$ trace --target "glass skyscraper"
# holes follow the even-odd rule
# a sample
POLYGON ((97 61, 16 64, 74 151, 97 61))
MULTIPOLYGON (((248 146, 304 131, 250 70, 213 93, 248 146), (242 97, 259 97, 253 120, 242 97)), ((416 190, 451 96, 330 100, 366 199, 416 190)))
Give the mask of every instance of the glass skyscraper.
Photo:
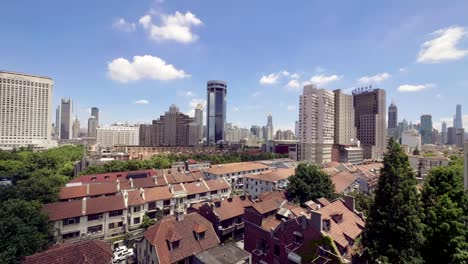
POLYGON ((207 86, 207 119, 206 136, 207 144, 210 145, 218 143, 220 141, 224 140, 224 127, 226 120, 226 103, 227 85, 225 81, 212 80, 214 81, 208 81, 207 86))

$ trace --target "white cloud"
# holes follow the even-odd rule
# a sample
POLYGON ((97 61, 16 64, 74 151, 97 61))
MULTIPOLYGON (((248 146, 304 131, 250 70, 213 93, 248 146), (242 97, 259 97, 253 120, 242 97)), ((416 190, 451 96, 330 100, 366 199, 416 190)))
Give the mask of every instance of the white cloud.
POLYGON ((145 99, 139 99, 141 100, 137 100, 133 103, 143 105, 149 104, 149 101, 145 99))
POLYGON ((126 83, 130 81, 135 81, 144 79, 161 80, 165 81, 170 80, 181 79, 190 77, 190 75, 181 70, 175 68, 172 64, 168 64, 163 60, 157 57, 149 55, 145 55, 143 56, 134 56, 132 62, 131 62, 124 58, 118 58, 108 63, 108 74, 111 79, 119 82, 126 83))
POLYGON ((192 117, 194 116, 195 112, 195 108, 198 104, 202 104, 203 108, 203 116, 206 116, 206 107, 207 103, 206 100, 199 98, 192 98, 189 102, 189 111, 184 114, 186 114, 192 117))
POLYGON ((299 79, 300 77, 301 76, 297 73, 293 73, 295 74, 291 74, 290 78, 291 76, 291 79, 299 79))
POLYGON ((320 74, 318 75, 312 76, 308 81, 304 82, 304 85, 310 84, 314 84, 321 87, 322 88, 321 86, 324 86, 333 82, 335 82, 340 80, 344 77, 341 75, 331 75, 327 76, 327 75, 320 74))
POLYGON ((239 112, 240 111, 239 107, 235 106, 234 108, 233 106, 233 112, 239 112))
POLYGON ((407 68, 403 67, 401 68, 399 68, 399 72, 406 72, 407 70, 407 68))
POLYGON ((427 89, 428 88, 436 86, 433 84, 421 84, 415 85, 403 84, 405 85, 400 85, 397 90, 400 92, 416 92, 427 89))
POLYGON ((459 49, 457 46, 462 39, 468 36, 468 32, 462 27, 457 26, 453 26, 448 28, 438 30, 430 34, 436 37, 432 39, 423 43, 420 50, 418 55, 417 62, 422 63, 438 63, 446 61, 458 60, 468 55, 468 50, 459 49))
POLYGON ((314 70, 315 70, 316 73, 321 73, 325 72, 325 69, 323 68, 324 67, 316 66, 314 70))
POLYGON ((297 105, 289 105, 285 108, 289 111, 295 111, 297 107, 295 106, 297 105))
POLYGON ((127 32, 132 32, 136 30, 136 27, 135 23, 132 23, 128 22, 123 18, 118 18, 113 24, 113 28, 115 28, 115 29, 127 32))
POLYGON ((279 74, 275 73, 271 73, 273 74, 266 75, 261 77, 260 81, 259 79, 260 84, 265 85, 271 85, 276 84, 279 78, 279 74))
POLYGON ((285 70, 280 73, 284 74, 282 75, 288 77, 289 75, 290 77, 291 73, 285 70))
POLYGON ((261 92, 257 91, 258 92, 254 92, 252 95, 252 97, 256 97, 262 94, 261 92))
POLYGON ((164 14, 160 15, 161 19, 161 25, 157 25, 152 23, 152 19, 151 15, 146 15, 140 18, 139 22, 143 28, 147 30, 150 38, 157 41, 168 40, 172 40, 177 42, 186 43, 190 43, 195 42, 198 38, 198 36, 192 32, 193 27, 199 26, 203 24, 201 20, 195 16, 192 12, 187 12, 184 14, 177 11, 172 15, 164 14))
POLYGON ((287 88, 293 90, 298 89, 300 88, 300 84, 298 80, 294 79, 293 79, 289 81, 286 85, 287 88))
POLYGON ((371 76, 364 76, 358 79, 357 82, 361 84, 368 84, 379 83, 385 80, 390 78, 392 76, 388 73, 384 72, 385 73, 381 73, 371 76))

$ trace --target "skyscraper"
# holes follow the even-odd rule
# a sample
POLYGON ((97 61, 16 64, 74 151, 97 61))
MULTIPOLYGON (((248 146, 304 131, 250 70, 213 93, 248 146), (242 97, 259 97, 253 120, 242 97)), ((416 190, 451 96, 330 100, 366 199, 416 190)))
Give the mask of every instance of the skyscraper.
POLYGON ((72 137, 72 114, 73 110, 72 101, 70 98, 63 98, 61 99, 60 112, 60 134, 59 139, 71 139, 72 137))
POLYGON ((96 107, 92 107, 91 110, 91 116, 94 116, 96 120, 96 127, 99 126, 99 109, 96 107))
POLYGON ((386 149, 387 132, 386 127, 386 94, 384 89, 359 88, 353 91, 355 115, 355 124, 357 131, 357 137, 360 141, 363 149, 363 155, 365 159, 382 159, 386 149))
POLYGON ((421 116, 421 130, 422 144, 433 144, 433 133, 432 116, 428 114, 426 114, 421 116))
POLYGON ((322 89, 318 89, 315 85, 305 85, 303 91, 303 95, 300 96, 299 111, 299 148, 298 159, 309 162, 310 163, 321 164, 331 161, 331 152, 334 139, 334 112, 335 108, 334 103, 334 96, 333 92, 322 89))
POLYGON ((80 123, 77 116, 76 116, 74 121, 73 123, 73 127, 72 132, 73 130, 72 137, 73 138, 75 139, 79 137, 80 129, 80 123))
POLYGON ((91 116, 88 120, 88 137, 93 137, 94 139, 97 135, 97 132, 98 122, 95 116, 91 116))
POLYGON ((334 133, 334 144, 343 145, 349 145, 355 142, 351 142, 356 139, 355 116, 353 102, 353 96, 344 93, 339 89, 333 91, 334 95, 335 104, 334 133))
POLYGON ((202 141, 204 136, 203 135, 203 105, 201 104, 197 104, 195 108, 194 122, 198 125, 198 140, 201 141, 202 141))
POLYGON ((273 140, 274 137, 273 132, 274 134, 273 129, 272 115, 271 113, 267 115, 267 119, 266 132, 266 140, 273 140))
POLYGON ((399 138, 398 133, 398 125, 397 127, 398 121, 398 108, 394 103, 393 100, 388 109, 388 135, 389 137, 393 137, 396 141, 399 138))
POLYGON ((224 127, 226 120, 226 103, 227 85, 225 81, 220 81, 214 80, 207 82, 207 134, 206 139, 208 145, 215 144, 223 140, 224 134, 224 127))
POLYGON ((50 77, 46 77, 34 75, 4 71, 0 71, 0 149, 12 149, 14 148, 32 146, 36 148, 47 148, 52 147, 51 133, 52 94, 54 82, 50 77))
POLYGON ((447 125, 445 121, 443 121, 442 124, 441 138, 441 142, 439 143, 443 144, 447 144, 447 125))
POLYGON ((457 104, 456 107, 456 113, 454 119, 454 125, 453 125, 455 129, 461 129, 463 128, 462 115, 462 106, 459 104, 457 104))

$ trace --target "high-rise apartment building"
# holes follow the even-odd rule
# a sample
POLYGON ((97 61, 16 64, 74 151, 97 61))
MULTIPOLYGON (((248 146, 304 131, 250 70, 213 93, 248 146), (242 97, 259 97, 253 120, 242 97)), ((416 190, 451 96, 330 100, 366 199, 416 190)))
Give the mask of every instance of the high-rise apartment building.
POLYGON ((74 121, 73 123, 73 127, 72 132, 73 130, 72 137, 74 139, 79 138, 80 128, 80 123, 77 116, 76 116, 74 121))
POLYGON ((59 110, 60 115, 59 120, 60 120, 59 135, 59 139, 65 140, 73 138, 72 137, 72 126, 73 120, 72 122, 73 105, 72 100, 69 98, 62 98, 61 101, 60 108, 60 112, 59 110))
POLYGON ((422 144, 433 144, 433 133, 432 116, 428 114, 426 114, 421 116, 421 128, 420 128, 422 140, 422 144))
POLYGON ((461 129, 463 128, 462 113, 462 106, 459 104, 457 104, 456 107, 456 113, 454 119, 454 123, 453 125, 455 129, 461 129))
POLYGON ((298 159, 311 163, 318 164, 326 163, 331 161, 331 153, 334 140, 334 119, 335 115, 334 96, 333 92, 322 89, 318 89, 315 85, 305 85, 303 91, 303 95, 300 96, 299 109, 299 148, 298 159))
POLYGON ((392 102, 389 107, 388 110, 388 127, 387 125, 388 131, 388 135, 389 137, 393 137, 396 141, 399 137, 398 132, 398 107, 394 104, 396 103, 392 102))
POLYGON ((198 126, 198 141, 202 141, 204 136, 203 135, 203 105, 201 104, 197 104, 195 108, 194 120, 195 122, 198 126))
POLYGON ((344 93, 339 89, 333 91, 335 103, 334 104, 335 109, 334 126, 334 144, 341 145, 346 145, 355 144, 356 136, 355 118, 355 114, 353 102, 353 96, 344 93))
POLYGON ((448 127, 447 130, 447 143, 445 144, 449 145, 452 145, 456 144, 456 129, 453 127, 448 127))
POLYGON ((271 113, 267 115, 266 135, 265 140, 273 140, 274 136, 273 133, 273 126, 272 115, 271 113))
POLYGON ((0 71, 0 149, 14 149, 14 148, 31 146, 35 148, 48 148, 54 145, 51 139, 51 123, 53 80, 49 77, 4 71, 0 71))
POLYGON ((353 91, 355 115, 355 124, 357 131, 357 137, 360 141, 363 149, 363 155, 364 159, 382 159, 386 149, 387 136, 386 123, 386 95, 385 90, 381 89, 363 88, 358 88, 353 91))
POLYGON ((206 127, 207 137, 206 135, 207 144, 210 145, 215 144, 223 140, 224 134, 224 126, 226 122, 226 105, 227 85, 225 81, 212 80, 207 82, 207 120, 206 127))
POLYGON ((465 131, 462 127, 461 129, 456 129, 455 141, 455 145, 458 147, 463 148, 463 146, 465 139, 465 131))
POLYGON ((443 144, 447 144, 447 125, 445 121, 443 121, 442 123, 441 138, 441 142, 440 142, 443 146, 443 144))
POLYGON ((88 120, 88 127, 87 136, 90 137, 94 138, 98 135, 97 134, 98 121, 96 117, 92 115, 88 120))
POLYGON ((96 143, 101 147, 111 147, 119 145, 138 145, 139 141, 139 126, 131 126, 120 123, 116 123, 108 126, 101 126, 97 128, 97 132, 96 143))
POLYGON ((94 116, 96 120, 97 124, 96 122, 96 127, 99 126, 99 109, 96 107, 92 107, 91 110, 91 116, 94 116))

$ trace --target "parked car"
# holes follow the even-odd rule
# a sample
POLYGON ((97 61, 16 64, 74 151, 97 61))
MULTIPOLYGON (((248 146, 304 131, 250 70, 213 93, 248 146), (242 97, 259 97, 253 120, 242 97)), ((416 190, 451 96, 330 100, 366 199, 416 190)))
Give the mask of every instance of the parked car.
POLYGON ((123 250, 119 252, 115 253, 114 252, 114 256, 113 263, 119 263, 126 260, 126 259, 130 257, 130 258, 134 256, 134 252, 132 248, 128 248, 130 249, 123 250))

